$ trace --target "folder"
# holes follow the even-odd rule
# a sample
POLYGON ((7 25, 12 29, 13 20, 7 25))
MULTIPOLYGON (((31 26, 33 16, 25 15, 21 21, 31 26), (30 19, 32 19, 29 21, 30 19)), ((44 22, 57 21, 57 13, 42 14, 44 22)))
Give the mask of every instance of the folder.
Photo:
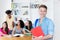
POLYGON ((41 27, 42 26, 37 26, 37 27, 32 29, 31 31, 32 35, 37 37, 42 36, 44 36, 44 33, 41 27))

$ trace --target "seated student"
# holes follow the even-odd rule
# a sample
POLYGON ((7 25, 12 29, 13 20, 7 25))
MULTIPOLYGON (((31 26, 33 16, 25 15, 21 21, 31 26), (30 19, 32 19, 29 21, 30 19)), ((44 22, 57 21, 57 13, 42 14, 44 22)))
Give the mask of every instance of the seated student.
POLYGON ((26 32, 23 30, 24 24, 25 23, 21 20, 19 20, 16 26, 16 28, 15 26, 12 32, 12 35, 17 34, 24 34, 26 32))
POLYGON ((9 31, 8 27, 7 22, 4 22, 2 26, 2 28, 0 28, 0 36, 3 36, 8 35, 9 31))
POLYGON ((25 25, 25 29, 29 30, 30 32, 33 27, 32 26, 32 22, 29 20, 28 19, 25 25))

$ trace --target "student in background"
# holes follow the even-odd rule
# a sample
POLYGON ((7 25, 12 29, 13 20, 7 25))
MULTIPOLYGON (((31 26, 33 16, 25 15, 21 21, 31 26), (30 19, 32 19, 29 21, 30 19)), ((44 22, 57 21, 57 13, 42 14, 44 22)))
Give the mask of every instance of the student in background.
POLYGON ((18 20, 18 24, 17 22, 16 28, 15 26, 12 32, 12 35, 17 34, 24 34, 26 32, 23 30, 24 26, 24 22, 22 20, 18 20))
POLYGON ((11 10, 7 10, 6 12, 7 16, 6 15, 6 20, 8 24, 8 29, 9 27, 10 31, 9 33, 11 34, 14 26, 14 17, 12 15, 12 11, 11 10))
POLYGON ((30 32, 33 27, 32 26, 32 22, 29 20, 28 19, 25 25, 25 29, 29 30, 30 32))
POLYGON ((2 28, 0 28, 0 36, 4 36, 9 34, 9 31, 7 22, 5 22, 2 24, 2 28))
POLYGON ((39 8, 39 12, 40 18, 38 19, 36 19, 34 28, 37 26, 41 26, 42 29, 45 35, 46 36, 41 37, 40 39, 40 37, 36 37, 32 40, 53 40, 54 30, 54 24, 51 19, 50 19, 46 17, 47 11, 47 6, 43 5, 40 5, 39 8))

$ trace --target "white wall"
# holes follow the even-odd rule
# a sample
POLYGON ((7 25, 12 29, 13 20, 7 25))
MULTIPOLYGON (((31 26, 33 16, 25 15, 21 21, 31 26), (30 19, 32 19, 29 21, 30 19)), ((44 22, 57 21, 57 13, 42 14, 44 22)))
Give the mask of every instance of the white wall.
POLYGON ((2 22, 6 21, 5 20, 5 15, 6 17, 5 11, 9 9, 11 9, 11 0, 0 0, 0 28, 2 24, 2 22))
POLYGON ((55 33, 54 40, 60 40, 60 0, 54 0, 54 14, 55 26, 55 33))

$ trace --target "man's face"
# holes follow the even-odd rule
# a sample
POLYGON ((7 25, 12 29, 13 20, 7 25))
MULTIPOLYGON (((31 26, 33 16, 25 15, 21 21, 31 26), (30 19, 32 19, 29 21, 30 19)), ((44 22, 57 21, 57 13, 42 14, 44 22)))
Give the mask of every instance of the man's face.
POLYGON ((11 14, 8 14, 8 17, 11 18, 11 14))
POLYGON ((47 9, 43 7, 39 8, 39 13, 40 17, 45 17, 47 13, 47 9))

